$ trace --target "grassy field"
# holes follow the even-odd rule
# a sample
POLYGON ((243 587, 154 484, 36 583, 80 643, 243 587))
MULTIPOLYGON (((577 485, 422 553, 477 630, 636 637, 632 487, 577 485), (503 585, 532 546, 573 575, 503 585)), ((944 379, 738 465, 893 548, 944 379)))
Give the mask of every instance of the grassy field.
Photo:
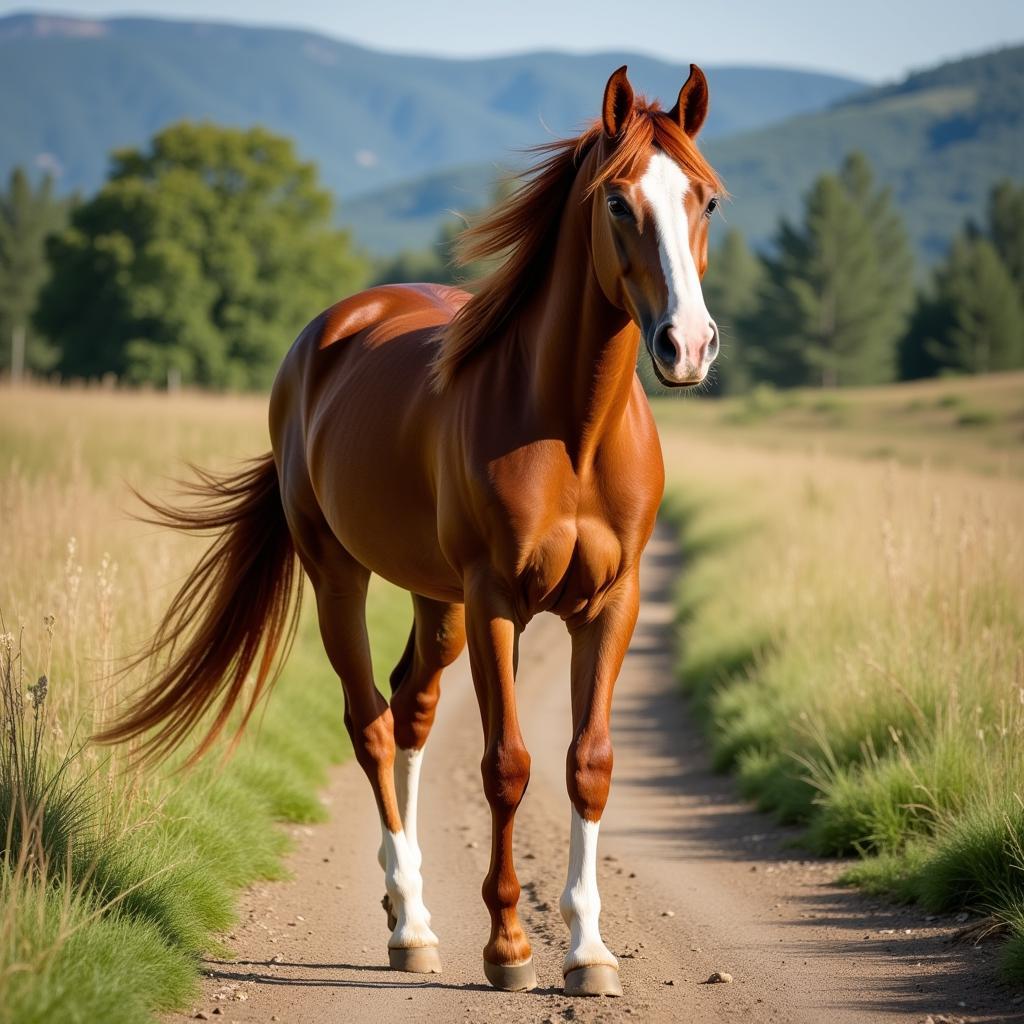
POLYGON ((814 454, 852 455, 916 466, 926 465, 936 470, 960 466, 985 475, 1024 477, 1024 372, 1009 372, 985 377, 926 380, 885 387, 842 390, 800 389, 778 391, 762 385, 743 397, 720 401, 667 400, 659 402, 659 421, 664 431, 681 431, 726 445, 744 445, 814 454))
MULTIPOLYGON (((85 746, 91 728, 142 675, 116 676, 116 656, 133 650, 148 633, 203 544, 135 523, 125 514, 135 505, 128 484, 159 494, 162 476, 182 474, 184 459, 215 467, 266 451, 265 399, 117 394, 26 389, 6 392, 0 405, 0 601, 5 734, 0 743, 0 835, 7 836, 0 868, 0 1021, 149 1021, 153 1010, 183 1004, 198 979, 198 957, 232 921, 235 892, 248 881, 279 876, 286 838, 274 821, 313 821, 323 814, 316 792, 328 764, 346 755, 340 690, 325 660, 308 600, 296 646, 266 712, 225 767, 216 753, 194 773, 174 774, 175 763, 142 775, 129 769, 127 751, 85 746), (34 831, 18 814, 17 795, 26 794, 30 810, 48 785, 47 813, 34 831)), ((375 659, 383 675, 398 657, 411 619, 406 596, 384 587, 375 589, 371 609, 375 659)))
POLYGON ((735 772, 744 793, 785 820, 804 824, 806 845, 822 854, 863 854, 865 859, 848 873, 849 881, 940 911, 967 911, 985 916, 995 931, 1009 935, 1002 960, 1006 975, 1024 981, 1024 464, 1024 375, 949 381, 863 392, 771 394, 723 403, 665 402, 658 404, 670 481, 667 509, 679 527, 687 563, 679 594, 682 680, 705 720, 717 767, 735 772))
MULTIPOLYGON (((670 482, 668 511, 679 525, 688 562, 680 587, 681 674, 707 724, 715 759, 762 806, 805 826, 806 843, 821 853, 864 853, 850 880, 940 910, 968 909, 1009 934, 1003 961, 1008 976, 1024 978, 1024 558, 1019 512, 1024 505, 1024 375, 853 392, 757 393, 741 400, 658 402, 670 482)), ((252 879, 279 876, 285 837, 274 821, 309 821, 323 814, 315 793, 329 762, 345 755, 340 694, 323 656, 308 602, 297 645, 267 710, 226 768, 216 755, 193 773, 134 773, 125 751, 85 747, 88 731, 141 676, 117 677, 116 658, 143 640, 202 545, 131 521, 130 484, 157 494, 187 459, 217 468, 267 449, 263 399, 23 389, 6 392, 0 407, 0 635, 5 719, 20 722, 19 740, 0 738, 0 827, 8 853, 0 863, 0 1021, 135 1021, 187 1001, 197 979, 198 956, 231 922, 235 892, 252 879), (20 836, 11 789, 30 767, 35 736, 42 769, 28 795, 52 781, 42 839, 20 836)), ((405 596, 382 586, 373 591, 371 628, 381 679, 397 657, 410 619, 405 596)))

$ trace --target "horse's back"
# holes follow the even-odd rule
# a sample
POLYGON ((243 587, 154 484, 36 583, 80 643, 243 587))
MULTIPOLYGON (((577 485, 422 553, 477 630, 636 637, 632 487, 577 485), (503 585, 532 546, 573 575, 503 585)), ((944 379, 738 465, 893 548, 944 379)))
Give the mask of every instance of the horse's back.
POLYGON ((305 520, 319 519, 355 558, 396 583, 429 595, 427 577, 442 576, 447 591, 450 571, 437 548, 435 473, 439 399, 430 384, 430 368, 437 350, 437 331, 448 323, 469 296, 461 290, 443 285, 383 285, 352 295, 326 310, 304 329, 284 360, 271 396, 271 432, 286 508, 292 504, 305 520))

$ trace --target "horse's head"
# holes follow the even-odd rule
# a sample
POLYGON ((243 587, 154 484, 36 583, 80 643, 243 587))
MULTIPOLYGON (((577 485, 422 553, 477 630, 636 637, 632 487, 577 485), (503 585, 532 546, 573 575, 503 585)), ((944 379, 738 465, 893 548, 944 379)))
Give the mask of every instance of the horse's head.
POLYGON ((623 67, 612 74, 605 89, 602 118, 603 135, 593 154, 598 164, 589 188, 592 197, 591 248, 596 275, 607 298, 638 324, 658 378, 667 386, 686 387, 702 382, 719 350, 718 330, 705 305, 700 282, 707 265, 708 223, 718 201, 721 185, 693 142, 709 109, 706 76, 694 64, 674 107, 668 113, 636 99, 623 67))

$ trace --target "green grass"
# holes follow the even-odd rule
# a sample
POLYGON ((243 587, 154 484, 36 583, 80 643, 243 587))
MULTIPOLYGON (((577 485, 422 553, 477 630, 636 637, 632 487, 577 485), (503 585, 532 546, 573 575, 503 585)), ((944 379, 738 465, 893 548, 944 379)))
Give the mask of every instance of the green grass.
MULTIPOLYGON (((329 765, 347 755, 340 689, 321 653, 313 615, 307 615, 293 656, 259 723, 230 760, 222 764, 215 753, 195 770, 179 775, 164 772, 146 784, 124 821, 121 813, 102 810, 101 786, 121 787, 119 780, 100 777, 93 788, 94 814, 114 827, 112 834, 98 828, 77 836, 80 845, 65 879, 59 862, 51 866, 47 884, 23 880, 18 889, 10 867, 1 867, 5 900, 17 897, 26 905, 15 915, 0 973, 0 1021, 148 1021, 152 1010, 180 1005, 194 988, 199 954, 215 945, 215 935, 232 925, 237 890, 256 879, 281 878, 288 840, 275 823, 322 821, 325 812, 316 795, 329 765), (58 942, 62 912, 75 922, 72 937, 58 942), (30 969, 13 969, 26 961, 30 969)), ((371 607, 375 659, 383 666, 397 661, 408 625, 405 594, 377 586, 371 607)))
POLYGON ((815 853, 863 857, 847 880, 936 912, 965 911, 990 917, 1008 937, 1000 959, 1005 977, 1024 983, 1024 562, 1018 514, 1024 495, 1022 482, 855 459, 721 445, 720 437, 670 430, 664 435, 671 491, 664 510, 679 530, 687 562, 677 598, 681 678, 708 733, 714 766, 734 773, 741 793, 782 820, 802 826, 802 842, 815 853))
MULTIPOLYGON (((131 769, 125 748, 97 749, 80 741, 144 673, 120 680, 113 670, 117 658, 149 633, 178 582, 197 557, 202 545, 127 521, 122 510, 132 506, 125 480, 150 493, 161 490, 160 476, 180 474, 182 460, 216 466, 266 449, 265 403, 255 399, 105 393, 27 388, 10 390, 0 407, 0 485, 5 513, 0 536, 0 607, 12 636, 2 646, 17 653, 11 694, 22 694, 43 673, 48 677, 46 701, 37 709, 23 699, 19 713, 24 741, 16 758, 0 757, 0 826, 9 818, 10 794, 28 783, 28 806, 45 808, 47 829, 41 843, 30 822, 20 838, 0 827, 5 854, 0 857, 0 1022, 141 1021, 184 1004, 197 987, 201 952, 221 951, 219 935, 231 928, 239 889, 256 880, 283 877, 288 838, 277 823, 322 821, 325 813, 318 796, 330 764, 348 756, 341 690, 322 649, 309 591, 298 636, 281 679, 230 760, 218 748, 193 771, 178 771, 185 753, 142 773, 131 769)), ((375 583, 368 608, 375 669, 382 681, 401 653, 411 619, 408 595, 375 583)), ((6 737, 15 698, 5 699, 1 715, 6 737)))
POLYGON ((1024 477, 1024 409, 1020 406, 1024 387, 1024 372, 1018 371, 972 377, 953 377, 866 388, 777 390, 761 383, 746 394, 719 399, 690 396, 662 396, 653 403, 662 428, 712 436, 718 441, 793 451, 809 451, 892 460, 908 465, 930 464, 942 468, 967 468, 976 473, 1024 477))

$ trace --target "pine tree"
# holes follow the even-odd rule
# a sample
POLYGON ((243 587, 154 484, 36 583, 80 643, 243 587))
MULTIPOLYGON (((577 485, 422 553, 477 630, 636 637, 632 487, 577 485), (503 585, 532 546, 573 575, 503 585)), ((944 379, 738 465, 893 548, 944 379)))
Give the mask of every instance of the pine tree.
POLYGON ((766 261, 766 276, 758 316, 761 327, 760 361, 764 375, 780 384, 818 383, 825 385, 871 383, 892 378, 894 342, 876 240, 868 221, 837 175, 823 175, 816 180, 805 200, 804 223, 798 228, 783 221, 777 237, 775 254, 766 261))
POLYGON ((931 334, 916 340, 939 367, 969 373, 984 373, 1024 366, 1024 314, 1016 285, 993 243, 987 239, 964 233, 954 240, 947 259, 936 271, 934 294, 931 298, 931 321, 923 325, 931 334))
POLYGON ((25 369, 44 370, 51 366, 55 355, 42 340, 29 333, 30 322, 49 272, 45 249, 47 237, 62 227, 66 217, 67 204, 55 198, 52 178, 47 175, 35 189, 21 167, 12 170, 6 191, 0 193, 0 330, 8 345, 0 344, 3 363, 14 378, 19 378, 25 369))
POLYGON ((988 232, 997 252, 1017 287, 1020 298, 1024 303, 1024 185, 1016 186, 1007 180, 997 184, 990 194, 988 210, 988 232))
POLYGON ((706 306, 719 327, 722 346, 717 362, 718 390, 731 394, 746 390, 751 382, 751 357, 757 329, 756 313, 759 293, 764 272, 760 258, 749 248, 741 232, 731 228, 709 257, 708 268, 702 283, 702 288, 706 306))
POLYGON ((879 303, 878 329, 886 339, 886 344, 894 347, 905 328, 914 298, 914 257, 904 222, 893 204, 891 188, 875 188, 874 173, 867 158, 861 151, 853 151, 845 159, 840 172, 840 178, 849 195, 858 206, 874 236, 880 277, 877 296, 879 303))

